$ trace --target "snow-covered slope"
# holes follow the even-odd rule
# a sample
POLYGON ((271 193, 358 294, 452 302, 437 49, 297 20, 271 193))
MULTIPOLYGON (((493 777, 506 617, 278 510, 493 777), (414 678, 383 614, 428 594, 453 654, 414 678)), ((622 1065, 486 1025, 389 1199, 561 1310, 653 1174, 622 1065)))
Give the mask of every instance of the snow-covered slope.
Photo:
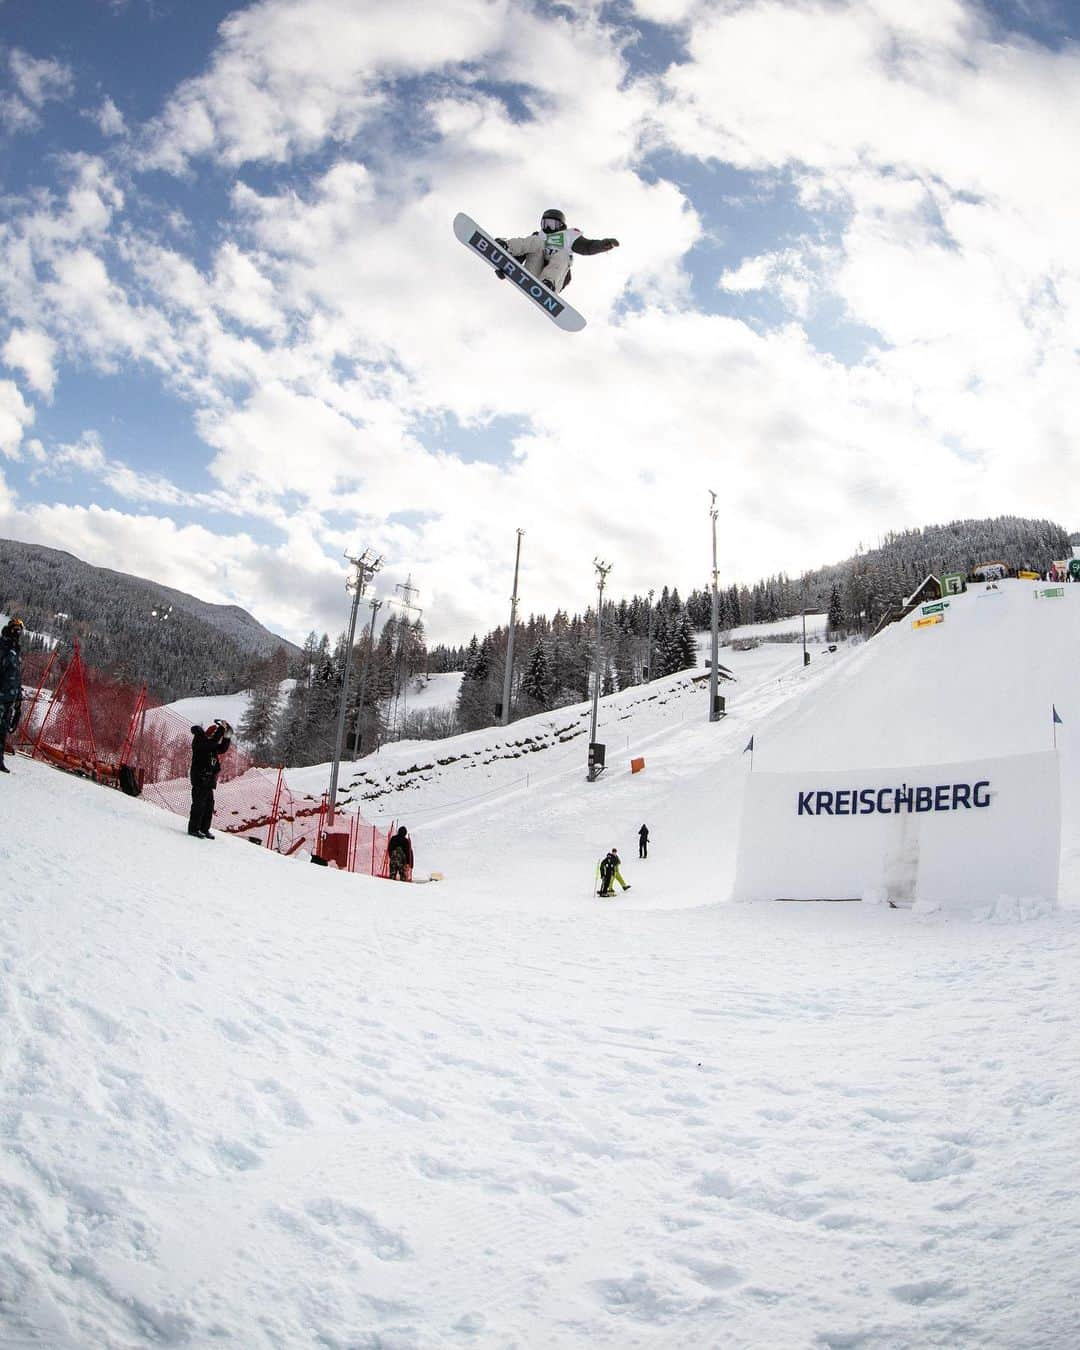
POLYGON ((456 703, 462 678, 462 672, 454 671, 415 677, 411 680, 407 695, 407 706, 410 713, 452 706, 456 703))
MULTIPOLYGON (((216 718, 224 718, 236 729, 241 725, 247 713, 251 698, 250 690, 228 695, 198 695, 178 700, 164 706, 167 711, 174 713, 187 724, 207 725, 216 718)), ((280 682, 279 697, 283 704, 295 682, 292 678, 280 682)), ((153 709, 148 716, 153 717, 153 709)))
MULTIPOLYGON (((706 723, 704 690, 674 677, 632 709, 633 690, 603 705, 610 770, 597 784, 584 782, 585 735, 517 759, 491 757, 505 733, 384 749, 376 762, 381 783, 433 753, 452 762, 401 776, 402 790, 368 805, 400 812, 415 834, 420 872, 442 865, 446 882, 409 888, 283 860, 238 840, 190 841, 175 816, 18 757, 1 786, 5 825, 0 847, 0 1343, 72 1350, 173 1346, 773 1347, 777 1350, 1068 1347, 1080 1341, 1080 1207, 1073 1182, 1080 1081, 1076 1050, 1080 913, 1069 909, 1022 924, 984 923, 859 905, 720 905, 749 733, 762 745, 830 699, 862 662, 873 676, 872 645, 802 665, 798 647, 746 652, 725 722, 706 723), (611 904, 591 899, 591 864, 612 842, 622 844, 632 890, 611 904), (653 830, 652 857, 640 864, 629 847, 643 818, 653 830), (645 754, 645 772, 629 774, 630 754, 645 754)), ((1016 667, 1042 657, 1006 641, 1016 667)))
POLYGON ((760 767, 787 769, 911 765, 1044 750, 1051 745, 1051 704, 1055 704, 1066 726, 1080 726, 1080 692, 1075 675, 1080 664, 1080 585, 1062 585, 1060 598, 1035 598, 1049 587, 1044 583, 1008 579, 992 587, 979 585, 948 601, 944 622, 916 630, 911 625, 922 617, 919 609, 862 646, 825 687, 777 720, 756 746, 760 767))
MULTIPOLYGON (((804 626, 802 615, 798 615, 769 622, 739 625, 726 632, 725 637, 732 641, 755 639, 762 641, 775 641, 779 639, 801 638, 804 626)), ((827 631, 827 616, 823 614, 807 614, 805 618, 805 630, 808 643, 820 643, 825 640, 827 631)))
MULTIPOLYGON (((739 805, 746 766, 739 753, 757 723, 779 705, 823 679, 844 653, 822 653, 804 670, 798 647, 779 645, 723 655, 737 682, 722 685, 733 712, 719 723, 707 723, 707 681, 699 671, 672 676, 601 699, 597 736, 607 747, 607 768, 599 783, 585 781, 591 705, 587 703, 440 741, 396 742, 343 769, 339 799, 380 824, 405 823, 413 839, 418 871, 441 870, 456 877, 512 874, 513 884, 498 890, 498 904, 573 908, 591 892, 597 859, 615 844, 625 860, 635 853, 638 828, 645 821, 665 856, 665 886, 633 894, 632 903, 648 907, 699 905, 728 897, 733 877, 739 805), (544 865, 514 868, 514 854, 535 851, 544 865), (645 771, 631 774, 630 759, 644 757, 645 771), (681 846, 686 837, 697 841, 693 850, 681 846)), ((287 776, 294 789, 317 794, 328 786, 327 765, 291 771, 287 776)))

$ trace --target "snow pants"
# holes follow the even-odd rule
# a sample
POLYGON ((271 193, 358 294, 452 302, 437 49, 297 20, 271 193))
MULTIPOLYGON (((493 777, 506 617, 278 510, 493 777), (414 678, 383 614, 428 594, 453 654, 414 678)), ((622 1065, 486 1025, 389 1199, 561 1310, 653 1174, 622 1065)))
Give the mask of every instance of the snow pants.
POLYGON ((0 701, 0 765, 4 763, 5 743, 8 735, 11 718, 15 703, 0 701))
POLYGON ((506 251, 522 261, 522 265, 542 282, 548 282, 556 293, 565 286, 570 271, 572 255, 569 249, 547 250, 544 236, 538 234, 506 240, 506 251))
POLYGON ((193 834, 209 832, 211 827, 214 809, 214 780, 192 782, 192 799, 188 825, 188 833, 193 834))
POLYGON ((622 876, 620 868, 609 869, 601 869, 601 884, 599 894, 603 896, 614 894, 614 881, 618 881, 624 892, 628 887, 622 876))

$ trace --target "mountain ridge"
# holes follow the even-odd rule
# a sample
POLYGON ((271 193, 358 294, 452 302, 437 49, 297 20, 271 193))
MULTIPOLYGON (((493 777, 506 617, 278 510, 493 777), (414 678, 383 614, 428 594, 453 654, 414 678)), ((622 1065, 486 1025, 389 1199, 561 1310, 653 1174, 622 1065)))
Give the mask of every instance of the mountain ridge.
POLYGON ((31 631, 64 646, 78 640, 87 663, 133 683, 146 682, 152 693, 168 701, 197 692, 224 692, 244 683, 253 663, 284 649, 290 659, 301 655, 298 646, 271 632, 239 605, 217 605, 151 579, 88 563, 69 551, 10 539, 0 539, 0 610, 19 613, 31 631))

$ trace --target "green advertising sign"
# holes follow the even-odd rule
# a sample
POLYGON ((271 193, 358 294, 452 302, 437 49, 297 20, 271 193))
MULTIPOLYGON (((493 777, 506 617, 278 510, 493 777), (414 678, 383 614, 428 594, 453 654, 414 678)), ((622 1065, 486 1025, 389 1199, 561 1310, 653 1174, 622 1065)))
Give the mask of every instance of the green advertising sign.
POLYGON ((1064 598, 1064 586, 1057 586, 1034 591, 1035 598, 1064 598))
POLYGON ((930 604, 921 606, 921 612, 923 616, 928 616, 934 614, 943 614, 948 607, 949 601, 940 601, 930 604))

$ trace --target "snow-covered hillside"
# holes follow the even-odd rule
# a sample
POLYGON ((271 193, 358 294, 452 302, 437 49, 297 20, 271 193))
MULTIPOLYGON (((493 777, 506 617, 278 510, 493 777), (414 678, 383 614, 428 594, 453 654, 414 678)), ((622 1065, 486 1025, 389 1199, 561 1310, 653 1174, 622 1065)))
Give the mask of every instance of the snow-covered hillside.
MULTIPOLYGON (((0 786, 5 816, 0 942, 0 1343, 72 1350, 175 1346, 771 1347, 777 1348, 1068 1347, 1080 1341, 1080 1203, 1075 1196, 1080 934, 1074 826, 1066 826, 1061 911, 1018 924, 856 905, 726 904, 748 741, 805 746, 804 717, 839 735, 827 716, 833 700, 896 729, 885 751, 900 754, 911 727, 885 672, 910 685, 913 704, 943 673, 929 657, 908 663, 897 636, 802 663, 797 645, 733 654, 728 719, 707 723, 705 688, 682 675, 602 702, 609 771, 589 785, 578 708, 557 715, 575 734, 561 741, 550 718, 446 741, 385 746, 345 787, 375 817, 404 819, 414 834, 419 872, 445 870, 447 881, 413 888, 304 865, 230 839, 191 841, 175 816, 18 757, 0 786), (612 842, 621 845, 631 890, 610 903, 592 898, 592 865, 612 842), (643 819, 654 833, 650 859, 639 863, 631 844, 643 819)), ((1002 601, 1003 678, 1023 689, 1065 628, 1080 637, 1080 587, 1058 610, 1057 628, 1025 628, 1019 600, 1002 601)), ((960 622, 958 608, 938 633, 908 633, 915 652, 947 636, 954 674, 981 649, 981 617, 960 622)), ((986 718, 987 750, 1018 733, 986 718)), ((1059 730, 1067 779, 1070 710, 1059 730)))
MULTIPOLYGON (((702 672, 687 672, 601 699, 597 736, 606 746, 608 767, 600 785, 585 782, 591 706, 585 703, 441 741, 390 742, 375 755, 343 767, 339 799, 380 824, 405 823, 413 837, 418 870, 438 869, 457 877, 504 873, 516 849, 535 850, 543 865, 521 868, 503 902, 573 908, 591 891, 597 858, 616 844, 627 858, 645 821, 665 854, 665 887, 634 895, 633 903, 659 907, 696 905, 728 897, 733 875, 739 804, 746 765, 738 753, 758 721, 811 685, 820 682, 843 653, 822 653, 804 670, 798 647, 766 644, 752 651, 723 654, 737 681, 722 685, 734 711, 718 724, 707 724, 707 681, 702 672), (699 841, 694 850, 670 845, 686 836, 699 841), (645 758, 644 772, 630 774, 632 757, 645 758)), ((289 772, 291 787, 314 795, 326 789, 329 771, 325 765, 289 772)))
MULTIPOLYGON (((240 727, 246 716, 251 700, 250 690, 228 695, 198 695, 178 700, 165 706, 166 710, 181 718, 185 724, 207 725, 216 718, 224 718, 235 728, 240 727)), ((282 704, 295 683, 291 678, 281 682, 279 688, 279 699, 282 704)), ((152 721, 154 709, 148 715, 152 721)))
MULTIPOLYGON (((801 638, 804 626, 803 616, 794 616, 769 622, 739 625, 726 632, 725 636, 728 641, 743 641, 751 639, 762 641, 775 641, 781 639, 801 638)), ((806 642, 816 644, 825 641, 827 629, 827 616, 823 614, 806 614, 805 619, 806 642)))

